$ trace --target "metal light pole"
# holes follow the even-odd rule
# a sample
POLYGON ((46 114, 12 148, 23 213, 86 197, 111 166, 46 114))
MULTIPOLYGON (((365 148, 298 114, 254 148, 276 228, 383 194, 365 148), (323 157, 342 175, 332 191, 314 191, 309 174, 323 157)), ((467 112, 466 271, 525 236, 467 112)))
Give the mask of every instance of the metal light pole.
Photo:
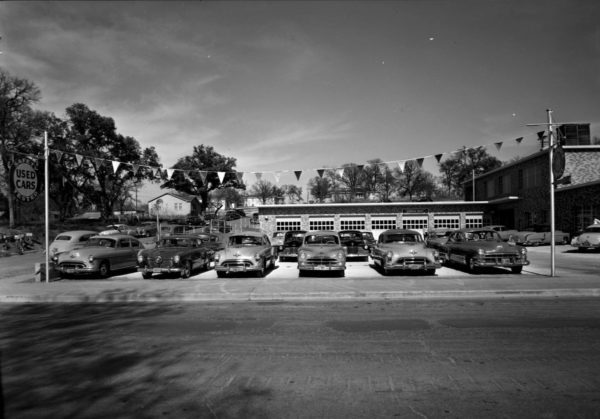
POLYGON ((45 282, 48 283, 50 274, 49 257, 49 159, 48 136, 47 131, 44 131, 44 172, 45 170, 44 179, 45 177, 44 187, 45 195, 44 193, 45 209, 45 282))

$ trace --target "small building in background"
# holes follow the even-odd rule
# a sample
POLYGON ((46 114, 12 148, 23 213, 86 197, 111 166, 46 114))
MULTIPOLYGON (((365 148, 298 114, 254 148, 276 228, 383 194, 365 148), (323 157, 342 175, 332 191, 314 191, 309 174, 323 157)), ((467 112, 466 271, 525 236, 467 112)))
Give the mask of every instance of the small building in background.
POLYGON ((148 201, 148 213, 151 217, 157 215, 161 218, 183 218, 189 216, 199 216, 201 212, 201 202, 200 197, 179 192, 167 192, 148 201))

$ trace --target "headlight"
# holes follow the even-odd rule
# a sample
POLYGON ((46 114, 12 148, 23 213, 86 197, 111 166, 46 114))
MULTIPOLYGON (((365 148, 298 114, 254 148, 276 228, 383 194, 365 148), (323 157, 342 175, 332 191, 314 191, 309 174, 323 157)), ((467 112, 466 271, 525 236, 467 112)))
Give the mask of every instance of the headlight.
POLYGON ((176 264, 178 264, 180 261, 180 257, 179 255, 175 255, 173 258, 173 262, 176 264))
POLYGON ((300 253, 299 251, 298 258, 304 260, 308 257, 308 256, 306 252, 302 251, 300 253))
POLYGON ((220 253, 216 253, 214 256, 214 259, 215 261, 219 261, 221 257, 221 254, 220 253))
POLYGON ((94 260, 94 257, 95 256, 91 255, 88 257, 88 260, 91 264, 94 260))
POLYGON ((258 253, 257 252, 254 256, 254 259, 257 261, 259 261, 261 258, 260 254, 258 253))
POLYGON ((432 252, 433 254, 434 259, 438 259, 439 257, 439 252, 436 250, 435 250, 432 252))
POLYGON ((524 247, 522 247, 520 251, 523 256, 526 256, 527 253, 527 249, 524 247))
POLYGON ((138 255, 137 258, 138 263, 142 263, 144 260, 144 256, 142 255, 138 255))
POLYGON ((345 252, 343 251, 341 251, 337 253, 337 259, 339 259, 341 261, 345 259, 345 252))
POLYGON ((481 256, 485 254, 485 253, 484 249, 478 249, 477 253, 481 256))
POLYGON ((389 251, 386 254, 386 259, 391 261, 393 257, 393 252, 389 251))

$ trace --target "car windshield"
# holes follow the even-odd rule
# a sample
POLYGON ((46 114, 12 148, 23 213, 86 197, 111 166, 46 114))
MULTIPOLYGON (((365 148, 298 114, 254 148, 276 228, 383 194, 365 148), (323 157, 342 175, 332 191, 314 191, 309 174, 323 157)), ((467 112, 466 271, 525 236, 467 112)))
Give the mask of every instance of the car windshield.
POLYGON ((491 231, 474 231, 472 232, 467 232, 465 235, 467 241, 482 241, 480 240, 489 241, 502 241, 497 232, 491 231))
POLYGON ((310 244, 308 245, 316 244, 323 245, 321 244, 328 245, 335 245, 339 244, 339 237, 336 235, 310 235, 305 237, 305 244, 310 244))
POLYGON ((584 232, 587 233, 600 233, 600 225, 596 226, 590 226, 584 229, 584 232))
POLYGON ((368 232, 366 233, 362 233, 362 236, 365 238, 369 239, 373 239, 374 237, 372 233, 368 233, 368 232))
POLYGON ((250 236, 246 236, 238 235, 236 236, 231 236, 228 241, 228 246, 258 246, 262 244, 260 237, 250 236))
POLYGON ((363 237, 361 233, 340 232, 339 234, 341 239, 344 240, 362 240, 362 236, 363 237))
POLYGON ((159 245, 161 247, 188 247, 192 245, 192 240, 188 238, 165 238, 167 239, 162 239, 159 245))
POLYGON ((93 238, 86 242, 86 246, 89 247, 105 247, 112 248, 116 247, 116 241, 112 239, 108 238, 93 238))
POLYGON ((421 236, 417 234, 388 234, 383 239, 383 243, 415 243, 422 242, 421 236))
POLYGON ((288 240, 301 239, 304 237, 305 233, 303 232, 289 232, 285 234, 285 238, 286 242, 288 240))

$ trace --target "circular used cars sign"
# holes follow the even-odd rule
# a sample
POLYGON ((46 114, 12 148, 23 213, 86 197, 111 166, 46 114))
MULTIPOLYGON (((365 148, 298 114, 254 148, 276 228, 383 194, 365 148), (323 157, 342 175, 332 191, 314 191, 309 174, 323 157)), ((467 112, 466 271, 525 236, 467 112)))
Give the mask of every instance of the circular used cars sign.
POLYGON ((37 198, 39 191, 39 178, 36 163, 29 159, 25 158, 21 158, 15 160, 11 170, 11 181, 13 184, 15 196, 18 200, 25 202, 30 202, 37 198))

